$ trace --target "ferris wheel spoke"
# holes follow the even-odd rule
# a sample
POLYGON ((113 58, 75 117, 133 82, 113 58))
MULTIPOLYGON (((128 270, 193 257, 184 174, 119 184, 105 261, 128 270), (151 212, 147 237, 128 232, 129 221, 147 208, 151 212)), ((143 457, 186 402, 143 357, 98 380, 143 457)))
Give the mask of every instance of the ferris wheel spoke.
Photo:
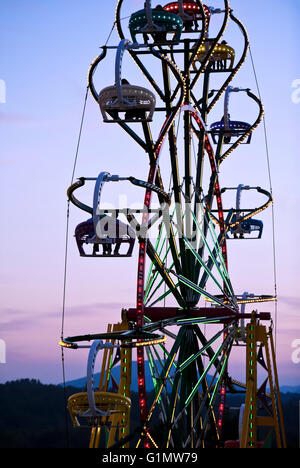
POLYGON ((231 325, 228 325, 225 329, 220 331, 207 342, 206 343, 199 351, 187 358, 187 360, 180 365, 177 370, 177 372, 181 372, 188 366, 194 362, 200 356, 205 352, 221 337, 224 332, 228 330, 231 325))
MULTIPOLYGON (((215 236, 211 236, 213 240, 214 244, 211 250, 209 246, 207 239, 204 235, 198 221, 193 212, 192 214, 193 218, 196 225, 200 234, 202 241, 206 248, 208 252, 209 256, 207 264, 207 271, 205 271, 206 277, 213 264, 217 270, 224 282, 227 288, 228 292, 230 292, 233 297, 234 295, 233 290, 230 281, 227 269, 224 263, 223 257, 220 252, 220 246, 218 241, 215 236)), ((203 249, 198 249, 197 256, 203 255, 203 249)), ((209 233, 212 234, 211 228, 209 226, 209 233)), ((204 282, 200 281, 201 286, 203 287, 203 283, 204 282)), ((198 279, 198 273, 197 276, 198 279)))
POLYGON ((192 391, 185 401, 184 406, 185 404, 185 409, 189 404, 191 400, 192 400, 199 388, 204 378, 207 376, 208 372, 218 358, 218 366, 220 363, 219 355, 222 353, 224 354, 228 348, 228 345, 232 339, 235 332, 234 330, 233 332, 229 333, 227 337, 221 344, 210 361, 208 365, 201 376, 200 377, 197 383, 194 387, 192 391))
MULTIPOLYGON (((144 301, 145 303, 146 301, 148 296, 155 281, 158 274, 158 272, 154 270, 153 272, 154 263, 152 261, 151 263, 145 284, 144 301)), ((159 228, 159 232, 155 248, 155 252, 160 256, 162 252, 162 250, 166 242, 166 236, 163 240, 162 245, 160 245, 161 243, 163 229, 163 225, 162 222, 159 228)), ((164 262, 164 257, 163 260, 164 262)))
POLYGON ((176 286, 171 277, 168 271, 159 257, 150 241, 148 239, 146 249, 149 257, 154 264, 156 269, 164 280, 170 291, 173 294, 177 301, 180 306, 184 307, 185 305, 185 301, 184 299, 176 287, 176 286))
MULTIPOLYGON (((199 255, 188 239, 182 234, 183 239, 187 246, 190 251, 202 267, 208 276, 212 279, 214 283, 218 288, 224 295, 228 300, 230 302, 232 302, 231 296, 230 298, 227 293, 224 289, 222 285, 220 283, 212 273, 211 269, 209 268, 208 267, 199 255)), ((221 275, 221 278, 223 278, 223 275, 221 275)))
POLYGON ((227 305, 227 302, 225 302, 221 300, 217 297, 209 293, 205 290, 199 286, 188 279, 181 275, 177 275, 174 271, 172 273, 178 278, 179 282, 181 282, 187 286, 189 288, 202 295, 206 298, 219 305, 226 308, 232 312, 232 308, 227 305))
MULTIPOLYGON (((195 417, 194 421, 193 432, 198 439, 197 444, 197 449, 202 442, 204 434, 204 431, 207 426, 207 421, 210 417, 213 421, 216 432, 217 439, 219 439, 219 435, 217 429, 217 421, 214 409, 215 403, 219 388, 220 388, 226 367, 228 357, 225 352, 222 356, 217 365, 215 372, 211 380, 210 384, 206 386, 206 390, 202 396, 202 400, 198 412, 195 417), (201 424, 202 428, 199 432, 196 425, 200 420, 201 418, 201 424), (205 409, 204 415, 203 413, 203 409, 205 409)), ((185 448, 190 442, 190 436, 186 439, 185 448)))

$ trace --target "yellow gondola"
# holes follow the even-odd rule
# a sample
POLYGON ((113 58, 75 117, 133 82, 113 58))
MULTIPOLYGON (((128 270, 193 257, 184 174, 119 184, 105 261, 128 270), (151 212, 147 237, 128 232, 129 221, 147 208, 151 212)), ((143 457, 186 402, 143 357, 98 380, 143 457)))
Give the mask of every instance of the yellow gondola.
MULTIPOLYGON (((212 69, 215 70, 227 71, 232 69, 234 65, 235 55, 235 50, 231 47, 224 41, 215 47, 214 51, 209 60, 212 65, 212 69)), ((204 45, 201 46, 198 51, 193 64, 194 71, 197 71, 197 67, 196 63, 200 61, 200 63, 204 61, 212 45, 212 40, 207 40, 204 45)))
MULTIPOLYGON (((119 359, 117 359, 117 354, 115 360, 120 363, 120 380, 118 384, 111 373, 113 365, 113 351, 116 346, 115 340, 107 340, 106 345, 103 346, 103 352, 102 367, 98 386, 95 390, 93 389, 94 379, 94 368, 96 357, 98 351, 96 342, 94 342, 93 347, 90 352, 88 369, 87 374, 87 392, 78 393, 69 397, 68 402, 68 408, 71 420, 74 427, 91 427, 90 448, 98 448, 101 443, 101 433, 106 432, 107 436, 106 441, 106 446, 109 447, 114 444, 116 440, 128 436, 130 432, 130 421, 131 401, 130 396, 132 353, 130 348, 119 348, 119 359), (109 391, 111 386, 116 390, 114 391, 109 391)), ((107 333, 128 330, 128 322, 124 313, 121 322, 113 325, 109 324, 107 329, 107 333)), ((129 448, 126 443, 125 448, 129 448)))

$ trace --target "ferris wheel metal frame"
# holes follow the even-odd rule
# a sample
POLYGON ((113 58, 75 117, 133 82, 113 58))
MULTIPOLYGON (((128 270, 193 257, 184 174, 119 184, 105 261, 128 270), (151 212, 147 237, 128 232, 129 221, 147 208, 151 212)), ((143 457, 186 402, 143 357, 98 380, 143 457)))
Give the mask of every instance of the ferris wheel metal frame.
MULTIPOLYGON (((135 307, 122 311, 122 324, 117 330, 65 338, 61 339, 61 346, 69 348, 89 347, 93 355, 90 359, 94 366, 95 349, 111 348, 136 350, 140 430, 114 440, 109 436, 110 447, 128 446, 130 439, 136 438, 136 447, 153 447, 210 448, 224 446, 223 431, 227 391, 236 392, 236 384, 227 371, 232 347, 237 343, 241 324, 245 335, 244 320, 270 321, 271 315, 267 313, 246 313, 243 304, 276 300, 274 296, 238 296, 234 291, 228 270, 227 242, 231 235, 241 238, 260 227, 253 217, 273 204, 272 193, 260 187, 239 186, 221 188, 219 176, 221 166, 227 157, 242 143, 250 144, 252 134, 263 118, 264 112, 260 98, 249 90, 232 87, 231 83, 246 59, 249 41, 245 27, 234 15, 227 0, 223 9, 208 8, 199 0, 174 2, 165 6, 163 11, 151 8, 151 1, 147 0, 143 10, 132 14, 129 24, 132 40, 126 39, 122 24, 122 8, 126 0, 117 0, 115 24, 120 40, 117 46, 103 46, 101 54, 92 62, 88 76, 88 89, 100 107, 104 122, 118 124, 149 157, 148 180, 142 181, 132 176, 111 175, 105 171, 95 178, 81 178, 68 188, 68 198, 75 205, 92 216, 78 233, 79 245, 91 243, 94 249, 91 256, 132 256, 132 249, 122 255, 119 251, 120 245, 129 240, 118 233, 105 233, 100 221, 120 227, 119 214, 124 215, 138 242, 137 293, 135 307), (138 210, 123 209, 112 212, 101 209, 101 191, 105 183, 127 181, 145 191, 143 206, 138 210), (252 124, 231 120, 229 113, 229 97, 232 92, 243 92, 258 106, 258 116, 252 124), (115 84, 98 92, 94 83, 95 72, 109 51, 116 51, 115 84), (124 53, 128 53, 153 89, 132 85, 122 80, 122 64, 124 53), (220 42, 230 21, 239 28, 244 45, 241 56, 234 66, 235 56, 234 49, 220 42), (268 198, 259 208, 243 209, 240 203, 242 190, 255 190, 268 198), (74 197, 74 192, 89 180, 96 181, 93 207, 87 206, 74 197), (171 182, 169 191, 160 163, 161 153, 166 141, 168 145, 171 182), (224 119, 208 127, 208 115, 224 94, 224 119), (142 61, 149 55, 161 66, 161 86, 142 61), (216 37, 208 38, 209 25, 214 14, 223 15, 222 25, 216 37), (228 190, 237 190, 236 207, 224 208, 222 196, 228 190), (145 350, 154 383, 154 394, 147 394, 145 370, 145 350), (153 138, 150 124, 157 115, 164 116, 165 120, 157 138, 153 138), (219 90, 210 90, 211 74, 228 74, 219 90), (182 117, 183 157, 179 162, 176 124, 182 117), (159 223, 158 234, 154 245, 148 234, 151 228, 159 223), (200 327, 218 326, 209 339, 200 327), (197 149, 193 170, 192 157, 192 139, 196 141, 197 149), (161 207, 154 211, 151 204, 155 194, 161 207), (205 298, 205 306, 198 307, 199 298, 205 298), (108 245, 116 243, 119 247, 112 252, 108 245), (176 302, 175 306, 165 305, 169 298, 176 302), (143 43, 135 42, 138 34, 143 36, 143 43), (147 258, 150 263, 148 276, 145 268, 147 258), (134 130, 137 125, 141 126, 142 135, 134 130), (177 65, 177 57, 182 59, 182 68, 177 65), (99 255, 98 246, 102 246, 105 253, 99 255), (165 345, 167 339, 171 342, 168 349, 165 345)), ((106 416, 116 436, 116 424, 125 425, 124 420, 111 420, 108 403, 97 410, 97 398, 92 397, 91 382, 94 368, 89 368, 89 391, 80 407, 77 396, 71 405, 73 412, 88 416, 99 432, 92 437, 100 443, 100 427, 106 416)), ((114 397, 110 394, 106 397, 115 404, 114 397)), ((128 388, 122 397, 130 398, 128 388)), ((128 414, 128 401, 124 402, 128 414)))

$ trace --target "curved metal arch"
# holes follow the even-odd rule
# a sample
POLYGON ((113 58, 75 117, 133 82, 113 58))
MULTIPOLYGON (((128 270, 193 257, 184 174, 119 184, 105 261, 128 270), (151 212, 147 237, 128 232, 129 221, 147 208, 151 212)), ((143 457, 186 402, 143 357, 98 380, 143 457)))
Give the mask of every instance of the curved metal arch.
POLYGON ((241 31, 244 38, 244 47, 243 52, 239 61, 236 65, 233 70, 216 95, 208 106, 207 112, 209 113, 213 108, 219 100, 222 95, 230 84, 242 66, 246 59, 248 53, 249 47, 249 38, 246 30, 242 22, 237 18, 233 15, 233 11, 230 9, 230 18, 233 22, 237 24, 241 31))
POLYGON ((76 206, 82 210, 85 211, 90 214, 93 215, 93 207, 91 207, 79 201, 74 195, 74 191, 81 187, 85 186, 85 178, 80 178, 68 188, 67 193, 68 199, 76 206))
MULTIPOLYGON (((195 75, 195 76, 191 84, 191 90, 193 89, 197 82, 201 74, 202 74, 206 67, 220 39, 223 35, 227 25, 229 17, 230 11, 229 1, 228 0, 224 0, 224 3, 225 11, 223 23, 220 29, 218 34, 212 44, 206 57, 206 60, 203 61, 202 65, 199 70, 195 75)), ((189 64, 192 65, 192 62, 189 64)))
MULTIPOLYGON (((239 188, 241 195, 242 190, 255 190, 268 198, 268 200, 263 204, 259 207, 255 208, 252 210, 248 209, 242 211, 250 211, 246 214, 245 214, 237 220, 235 220, 231 222, 227 225, 227 229, 231 229, 245 221, 249 220, 250 219, 254 216, 267 209, 273 202, 273 198, 272 194, 268 191, 259 187, 254 187, 246 186, 241 184, 238 188, 239 188)), ((224 187, 221 191, 221 193, 223 193, 228 190, 238 190, 235 188, 229 188, 224 187)), ((239 211, 240 213, 241 209, 239 206, 239 211)), ((241 196, 237 194, 237 198, 238 196, 240 197, 241 196)), ((214 218, 213 216, 214 220, 216 220, 215 216, 214 218)))
POLYGON ((243 135, 239 137, 237 141, 232 145, 230 147, 227 151, 220 156, 219 160, 219 164, 221 164, 234 150, 248 138, 251 136, 251 135, 261 122, 263 118, 264 114, 264 110, 263 105, 260 99, 249 90, 251 89, 247 89, 246 92, 249 97, 258 104, 259 110, 258 116, 256 120, 243 135))
POLYGON ((107 53, 107 47, 103 45, 102 49, 103 49, 101 54, 95 58, 90 67, 88 74, 88 85, 92 95, 96 101, 97 103, 99 98, 99 94, 96 90, 95 85, 94 87, 93 77, 96 69, 101 61, 106 57, 107 53))

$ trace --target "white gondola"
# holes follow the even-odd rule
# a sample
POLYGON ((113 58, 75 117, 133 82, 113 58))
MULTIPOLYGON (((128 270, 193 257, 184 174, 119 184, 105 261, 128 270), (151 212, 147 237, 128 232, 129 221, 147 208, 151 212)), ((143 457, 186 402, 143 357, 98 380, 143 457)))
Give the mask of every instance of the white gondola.
POLYGON ((119 45, 117 52, 115 74, 115 85, 104 88, 99 94, 98 100, 103 119, 105 123, 126 122, 152 122, 156 104, 156 99, 154 94, 146 88, 129 84, 127 81, 121 78, 122 62, 123 56, 125 51, 131 43, 129 40, 122 40, 119 45))

